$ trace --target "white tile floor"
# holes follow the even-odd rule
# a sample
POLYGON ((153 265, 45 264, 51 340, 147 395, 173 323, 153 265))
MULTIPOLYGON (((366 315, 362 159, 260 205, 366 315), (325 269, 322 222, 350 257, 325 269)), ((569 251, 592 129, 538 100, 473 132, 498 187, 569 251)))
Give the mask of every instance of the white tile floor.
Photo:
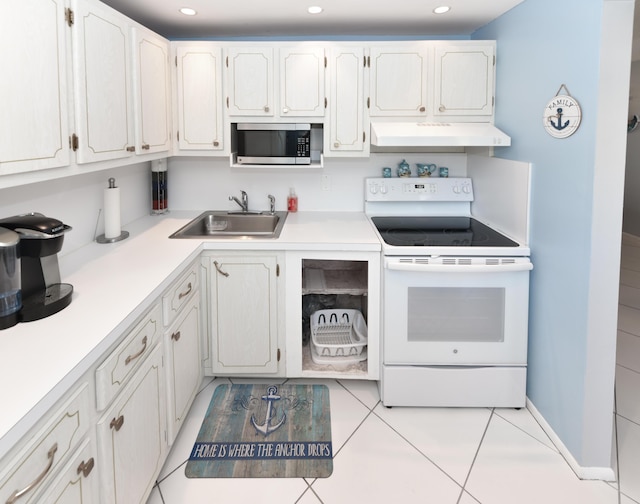
POLYGON ((334 467, 332 476, 322 479, 188 479, 183 475, 187 459, 216 386, 229 380, 206 380, 176 441, 147 504, 271 503, 326 504, 358 503, 493 504, 639 504, 640 500, 640 407, 636 391, 640 390, 640 242, 623 242, 616 387, 617 449, 614 454, 619 482, 583 481, 578 479, 544 432, 526 409, 385 408, 380 403, 376 385, 370 382, 343 380, 314 380, 330 388, 334 467))

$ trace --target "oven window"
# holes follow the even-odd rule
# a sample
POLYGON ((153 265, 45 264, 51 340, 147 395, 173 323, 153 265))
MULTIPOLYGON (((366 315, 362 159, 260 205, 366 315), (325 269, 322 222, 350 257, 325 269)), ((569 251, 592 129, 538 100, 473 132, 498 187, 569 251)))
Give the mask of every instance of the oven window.
POLYGON ((440 287, 409 287, 407 308, 408 340, 414 342, 504 342, 505 301, 505 288, 462 288, 440 287))

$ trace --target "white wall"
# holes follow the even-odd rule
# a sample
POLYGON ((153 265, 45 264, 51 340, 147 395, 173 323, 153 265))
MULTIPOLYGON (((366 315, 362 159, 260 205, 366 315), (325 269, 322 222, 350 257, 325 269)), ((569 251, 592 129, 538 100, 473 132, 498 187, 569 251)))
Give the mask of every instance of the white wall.
POLYGON ((611 464, 612 421, 615 362, 617 295, 621 226, 628 87, 634 0, 527 0, 476 33, 473 38, 497 39, 498 47, 496 124, 511 134, 515 140, 510 148, 496 149, 496 156, 533 162, 530 243, 534 267, 531 278, 530 328, 528 397, 581 467, 608 468, 611 464), (543 108, 563 83, 582 106, 583 122, 574 136, 561 140, 550 137, 542 127, 543 108))
POLYGON ((267 167, 259 169, 247 169, 230 168, 228 158, 171 158, 168 163, 169 197, 169 208, 176 210, 211 210, 238 209, 237 203, 227 200, 231 195, 239 197, 241 189, 248 193, 250 210, 264 210, 269 208, 267 194, 273 194, 276 198, 276 210, 286 210, 286 199, 290 187, 294 187, 299 199, 299 211, 364 211, 364 177, 381 177, 382 167, 389 166, 395 173, 398 163, 405 159, 410 162, 414 175, 416 171, 415 162, 432 163, 450 168, 450 176, 466 176, 466 154, 386 154, 375 153, 369 158, 354 158, 326 159, 322 169, 297 168, 293 169, 276 169, 267 167), (322 175, 328 176, 330 180, 330 191, 322 189, 322 175))
POLYGON ((121 221, 123 226, 151 212, 151 179, 149 162, 134 165, 70 177, 9 188, 0 189, 0 218, 31 212, 37 212, 60 220, 74 228, 65 235, 61 256, 95 240, 96 236, 104 233, 104 220, 101 211, 103 203, 103 190, 108 187, 108 178, 114 177, 121 193, 121 221))

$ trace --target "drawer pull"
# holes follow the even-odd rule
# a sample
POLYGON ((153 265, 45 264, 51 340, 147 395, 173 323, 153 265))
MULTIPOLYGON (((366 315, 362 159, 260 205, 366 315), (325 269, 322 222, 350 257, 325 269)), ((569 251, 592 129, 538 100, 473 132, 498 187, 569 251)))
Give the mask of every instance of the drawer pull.
POLYGON ((189 282, 187 288, 188 289, 184 292, 181 292, 178 297, 179 299, 179 300, 189 295, 192 291, 192 284, 193 283, 189 282))
POLYGON ((94 459, 92 456, 87 462, 83 461, 80 464, 77 469, 77 474, 82 474, 85 478, 88 477, 94 467, 94 459))
POLYGON ((125 365, 128 365, 132 360, 136 359, 143 354, 146 349, 147 343, 147 336, 145 336, 142 341, 143 345, 142 349, 137 353, 133 355, 129 355, 125 360, 125 365))
POLYGON ((26 494, 36 487, 45 477, 53 466, 54 456, 58 448, 57 442, 55 443, 48 452, 47 456, 49 460, 47 466, 39 476, 23 489, 19 491, 14 491, 9 497, 6 502, 6 504, 11 504, 15 503, 18 499, 26 494))
POLYGON ((177 342, 178 341, 180 340, 181 334, 179 330, 178 332, 174 333, 171 335, 171 339, 177 342))
POLYGON ((226 277, 230 276, 228 275, 230 274, 226 272, 221 269, 219 263, 216 261, 214 261, 214 263, 215 267, 218 272, 226 277))
POLYGON ((117 431, 115 432, 119 431, 122 426, 124 422, 124 418, 122 414, 121 416, 117 418, 113 418, 111 422, 110 423, 110 428, 113 428, 117 431))

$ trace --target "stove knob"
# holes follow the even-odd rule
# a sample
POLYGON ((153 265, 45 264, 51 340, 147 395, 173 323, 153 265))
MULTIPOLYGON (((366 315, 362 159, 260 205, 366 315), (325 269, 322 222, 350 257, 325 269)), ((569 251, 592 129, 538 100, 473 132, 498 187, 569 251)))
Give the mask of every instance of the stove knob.
POLYGON ((455 194, 459 194, 460 193, 460 189, 459 186, 455 185, 452 189, 455 194))
POLYGON ((371 184, 369 188, 371 194, 376 194, 378 191, 377 185, 375 184, 371 184))
POLYGON ((467 185, 464 185, 462 189, 465 194, 469 194, 471 192, 471 188, 467 185))
POLYGON ((380 192, 383 194, 387 194, 388 190, 387 186, 386 185, 382 185, 380 189, 380 192))

